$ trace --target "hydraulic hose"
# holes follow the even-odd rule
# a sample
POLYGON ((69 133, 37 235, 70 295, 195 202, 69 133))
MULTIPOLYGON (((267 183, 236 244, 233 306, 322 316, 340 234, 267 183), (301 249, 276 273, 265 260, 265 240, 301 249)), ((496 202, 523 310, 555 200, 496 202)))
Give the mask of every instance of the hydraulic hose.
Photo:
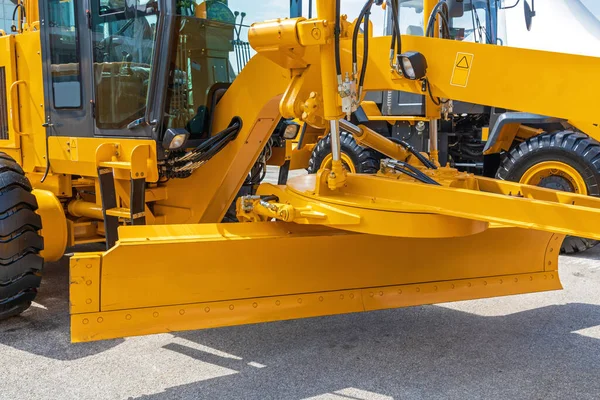
POLYGON ((341 17, 341 0, 336 0, 335 7, 336 5, 336 19, 334 33, 335 56, 336 72, 338 79, 338 83, 341 84, 342 74, 340 47, 341 23, 340 21, 341 17))
POLYGON ((369 21, 371 12, 369 8, 364 17, 364 29, 363 27, 364 35, 364 42, 363 59, 360 76, 359 87, 359 101, 362 96, 363 88, 366 75, 367 67, 368 63, 369 43, 369 21))
POLYGON ((397 55, 402 54, 401 33, 399 23, 399 9, 398 0, 391 0, 392 4, 392 14, 393 26, 392 43, 390 51, 391 51, 392 55, 395 49, 397 55), (396 47, 394 50, 394 46, 396 47))
POLYGON ((304 140, 307 128, 307 123, 304 123, 302 127, 298 142, 297 146, 297 150, 301 150, 303 148, 304 144, 304 140))
MULTIPOLYGON (((358 18, 353 32, 352 43, 352 61, 355 75, 357 71, 357 62, 358 56, 357 52, 358 42, 358 36, 360 31, 360 27, 363 20, 368 11, 370 12, 374 0, 368 0, 362 8, 358 18)), ((366 33, 365 35, 365 41, 367 38, 366 33)))
POLYGON ((442 23, 443 38, 450 39, 450 34, 448 22, 449 13, 449 9, 447 3, 442 0, 435 6, 429 18, 426 30, 425 37, 434 37, 434 32, 435 24, 438 14, 443 22, 442 23))
POLYGON ((441 184, 436 181, 413 166, 405 162, 401 161, 395 161, 388 165, 394 168, 395 170, 413 178, 414 179, 418 180, 423 183, 436 185, 441 186, 441 184))
POLYGON ((389 139, 394 142, 400 145, 410 152, 413 155, 424 165, 428 168, 433 169, 437 169, 437 166, 432 162, 425 157, 412 146, 408 143, 402 140, 396 138, 390 137, 389 139))

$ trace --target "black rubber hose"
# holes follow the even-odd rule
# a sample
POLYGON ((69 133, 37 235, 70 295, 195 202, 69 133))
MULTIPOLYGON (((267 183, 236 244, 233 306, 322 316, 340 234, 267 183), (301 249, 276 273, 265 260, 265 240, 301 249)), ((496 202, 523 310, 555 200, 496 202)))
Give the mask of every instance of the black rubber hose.
POLYGON ((15 26, 15 29, 18 30, 23 26, 23 22, 26 17, 26 10, 23 4, 24 3, 17 3, 13 11, 12 20, 13 22, 17 23, 16 18, 17 13, 19 8, 21 8, 22 12, 20 20, 18 22, 18 26, 15 26))
POLYGON ((335 6, 336 8, 336 14, 335 19, 336 17, 334 33, 335 51, 335 55, 336 73, 338 77, 342 75, 340 48, 341 23, 340 21, 341 17, 341 0, 336 0, 335 6))
POLYGON ((437 14, 439 13, 439 8, 443 2, 444 3, 446 2, 444 1, 439 1, 433 9, 429 17, 425 31, 425 36, 428 37, 432 37, 433 35, 433 31, 435 22, 437 18, 437 14))
POLYGON ((360 27, 365 15, 372 5, 374 0, 368 0, 362 8, 358 18, 353 32, 352 43, 352 59, 353 65, 357 63, 358 54, 357 56, 358 36, 360 31, 360 27))
POLYGON ((199 153, 205 152, 210 150, 215 144, 225 137, 233 133, 235 133, 240 129, 241 125, 239 122, 234 122, 233 124, 216 135, 213 136, 209 139, 197 146, 192 152, 199 153))
MULTIPOLYGON (((397 55, 402 54, 401 33, 399 23, 399 6, 397 0, 392 0, 393 27, 393 34, 397 39, 392 41, 396 43, 396 51, 397 55)), ((394 50, 393 45, 391 50, 394 50)))
POLYGON ((418 159, 422 164, 431 169, 437 169, 437 166, 432 162, 425 157, 412 146, 408 143, 400 139, 399 139, 391 137, 389 139, 394 142, 402 146, 418 159))
POLYGON ((371 10, 370 12, 370 8, 365 14, 364 19, 364 26, 363 30, 364 34, 364 41, 363 60, 360 74, 359 87, 359 93, 362 93, 362 88, 363 88, 366 75, 368 61, 369 45, 369 23, 371 10))
POLYGON ((297 150, 301 150, 303 147, 304 143, 304 139, 306 132, 308 123, 307 125, 306 121, 303 125, 299 138, 297 146, 297 150))
POLYGON ((264 195, 260 197, 261 200, 266 201, 272 201, 279 202, 279 197, 275 195, 264 195))
POLYGON ((235 138, 238 132, 237 126, 240 126, 236 124, 222 133, 228 132, 222 137, 208 149, 206 151, 199 154, 199 157, 193 159, 192 162, 198 162, 203 161, 205 162, 209 160, 217 154, 231 141, 235 138))
POLYGON ((441 184, 431 178, 411 165, 400 161, 397 162, 403 167, 394 166, 394 170, 395 170, 413 178, 414 179, 418 180, 423 183, 441 186, 441 184))
POLYGON ((426 37, 434 37, 434 32, 435 22, 437 19, 438 14, 442 21, 441 21, 443 33, 443 38, 449 38, 450 36, 448 24, 449 9, 447 3, 444 1, 440 1, 434 8, 429 18, 428 23, 426 29, 426 37))
MULTIPOLYGON (((46 166, 44 174, 40 181, 40 183, 44 183, 47 178, 51 168, 49 156, 49 135, 47 131, 46 134, 45 140, 46 148, 45 154, 46 158, 46 166)), ((49 129, 54 129, 52 125, 48 124, 47 127, 49 129)))
POLYGON ((398 165, 399 164, 403 167, 408 169, 419 176, 423 179, 437 184, 437 182, 414 166, 410 164, 403 161, 397 161, 398 165))

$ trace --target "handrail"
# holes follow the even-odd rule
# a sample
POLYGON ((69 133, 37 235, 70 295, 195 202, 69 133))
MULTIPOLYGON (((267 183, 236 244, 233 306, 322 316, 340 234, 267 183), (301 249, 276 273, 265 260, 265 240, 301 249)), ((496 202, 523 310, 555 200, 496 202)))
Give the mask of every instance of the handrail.
POLYGON ((10 87, 9 94, 9 98, 8 100, 10 105, 9 110, 10 108, 10 114, 13 131, 18 135, 23 136, 27 136, 28 134, 21 131, 20 129, 20 113, 18 105, 14 108, 13 100, 13 96, 16 92, 16 88, 20 85, 27 85, 27 82, 24 80, 16 80, 10 87), (19 120, 19 125, 17 126, 16 120, 19 120))

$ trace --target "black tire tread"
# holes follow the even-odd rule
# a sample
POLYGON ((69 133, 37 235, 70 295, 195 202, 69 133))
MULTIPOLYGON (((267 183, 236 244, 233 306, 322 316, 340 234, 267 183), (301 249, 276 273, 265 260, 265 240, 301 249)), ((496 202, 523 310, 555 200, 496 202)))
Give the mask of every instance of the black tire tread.
POLYGON ((11 169, 6 169, 0 172, 0 193, 4 194, 10 190, 20 187, 30 192, 32 188, 27 178, 23 175, 11 169))
POLYGON ((0 256, 13 255, 6 259, 0 257, 0 266, 16 260, 30 253, 38 254, 43 248, 43 239, 35 230, 26 230, 15 236, 12 239, 1 245, 6 247, 5 248, 0 256))
MULTIPOLYGON (((340 137, 340 141, 342 152, 349 156, 353 162, 356 169, 357 173, 373 174, 378 172, 380 165, 380 160, 384 157, 375 150, 361 146, 356 142, 351 134, 347 132, 341 132, 340 137)), ((316 173, 319 169, 324 158, 331 153, 331 136, 327 135, 318 142, 315 146, 309 161, 308 173, 316 173)))
POLYGON ((35 298, 42 279, 43 258, 39 254, 43 247, 43 239, 38 232, 42 227, 41 218, 36 212, 38 205, 35 196, 31 193, 32 187, 21 166, 5 153, 0 152, 0 321, 19 314, 27 309, 35 298))
POLYGON ((0 321, 20 314, 27 310, 31 305, 31 303, 35 298, 37 294, 37 289, 31 289, 20 293, 16 296, 12 298, 8 299, 0 300, 0 321))
POLYGON ((0 196, 0 219, 5 219, 10 214, 21 206, 27 206, 31 210, 36 210, 38 207, 37 201, 34 195, 21 187, 13 187, 13 189, 3 193, 0 196))
POLYGON ((25 228, 32 228, 37 231, 41 229, 41 217, 32 210, 26 207, 18 209, 7 218, 0 220, 0 243, 5 242, 7 238, 11 238, 16 234, 25 228))
MULTIPOLYGON (((562 131, 535 136, 519 144, 505 154, 496 175, 498 179, 513 181, 519 181, 523 173, 534 163, 546 161, 560 157, 579 172, 586 183, 588 194, 592 196, 600 197, 600 143, 583 133, 571 130, 562 131)), ((561 252, 565 254, 572 254, 585 251, 595 246, 599 241, 567 235, 561 247, 561 252)))
POLYGON ((41 281, 41 275, 33 273, 27 273, 15 279, 8 284, 4 285, 0 285, 0 298, 5 299, 10 299, 17 296, 21 293, 31 290, 33 288, 39 288, 41 281))

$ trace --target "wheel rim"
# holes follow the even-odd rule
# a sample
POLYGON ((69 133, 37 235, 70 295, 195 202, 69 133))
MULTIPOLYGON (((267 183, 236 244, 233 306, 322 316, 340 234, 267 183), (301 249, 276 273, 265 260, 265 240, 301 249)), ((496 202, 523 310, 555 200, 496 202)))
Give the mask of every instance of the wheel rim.
POLYGON ((521 183, 553 189, 587 195, 587 186, 582 176, 574 168, 567 164, 556 161, 547 161, 535 165, 530 168, 524 173, 519 182, 521 183))
MULTIPOLYGON (((356 168, 353 162, 349 156, 345 153, 341 153, 341 159, 344 169, 348 172, 352 173, 356 173, 356 168)), ((331 169, 333 158, 331 154, 328 154, 323 160, 320 166, 320 169, 331 169)))

